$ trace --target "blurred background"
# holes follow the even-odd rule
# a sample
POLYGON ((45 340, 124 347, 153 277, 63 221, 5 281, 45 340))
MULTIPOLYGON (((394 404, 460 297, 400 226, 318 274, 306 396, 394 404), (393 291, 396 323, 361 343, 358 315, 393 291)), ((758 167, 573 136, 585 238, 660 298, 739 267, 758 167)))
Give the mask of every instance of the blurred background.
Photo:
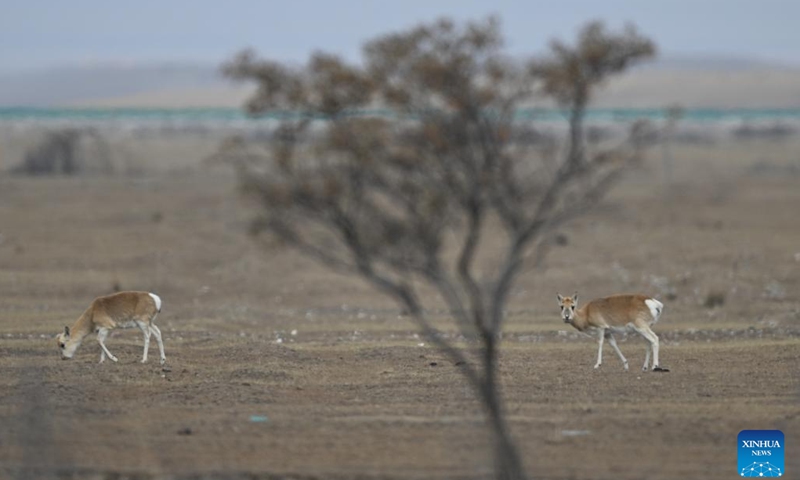
POLYGON ((0 38, 0 105, 8 107, 238 107, 246 94, 223 82, 217 74, 218 64, 243 48, 254 47, 266 58, 303 63, 311 52, 321 49, 358 62, 362 41, 444 15, 460 21, 496 14, 501 18, 510 55, 542 54, 551 38, 571 38, 588 20, 602 20, 615 29, 630 21, 649 35, 660 48, 659 59, 612 87, 609 95, 598 98, 598 106, 623 107, 661 107, 672 102, 695 108, 798 107, 797 73, 800 57, 796 47, 800 38, 792 23, 800 8, 792 1, 735 2, 671 2, 652 6, 633 1, 592 2, 572 0, 554 5, 541 3, 451 1, 427 2, 414 0, 400 4, 356 1, 335 5, 326 2, 302 1, 283 6, 274 2, 236 1, 231 3, 176 1, 168 3, 143 1, 125 5, 83 0, 69 5, 46 1, 4 2, 0 38))
MULTIPOLYGON (((627 122, 636 117, 663 118, 665 107, 678 106, 686 110, 678 127, 687 136, 706 138, 707 134, 784 135, 795 129, 800 105, 800 56, 796 47, 800 35, 791 22, 800 9, 793 1, 737 2, 728 3, 676 1, 653 6, 634 1, 569 1, 554 5, 549 3, 417 1, 390 4, 355 0, 340 4, 305 1, 284 5, 273 2, 239 1, 228 3, 176 1, 168 3, 144 1, 118 6, 99 1, 79 1, 69 5, 45 1, 5 2, 0 27, 0 124, 3 143, 0 152, 0 170, 16 166, 33 140, 27 136, 39 127, 81 125, 128 133, 181 132, 258 128, 257 121, 248 121, 239 108, 256 87, 249 84, 234 84, 220 76, 219 65, 243 48, 253 47, 265 58, 303 64, 311 53, 321 49, 358 63, 363 41, 445 15, 459 21, 497 15, 501 20, 509 55, 523 57, 545 54, 549 40, 572 38, 587 20, 602 20, 611 28, 620 28, 628 22, 638 26, 660 48, 658 58, 608 83, 602 93, 594 97, 590 118, 602 123, 627 122)), ((126 148, 136 165, 147 161, 144 153, 126 148)), ((176 161, 184 161, 181 151, 170 152, 176 161)))
MULTIPOLYGON (((493 470, 480 407, 454 365, 424 341, 396 304, 354 278, 340 276, 277 244, 259 244, 247 235, 254 211, 240 200, 234 170, 214 155, 231 135, 257 140, 274 125, 274 117, 249 118, 242 107, 258 86, 224 79, 219 66, 250 46, 262 57, 302 66, 319 49, 358 64, 363 42, 445 16, 460 22, 498 15, 509 56, 522 58, 545 55, 553 38, 572 43, 583 24, 598 19, 615 31, 630 23, 657 45, 658 55, 600 86, 586 112, 587 142, 609 138, 643 117, 659 128, 640 167, 633 169, 592 213, 560 228, 547 260, 524 268, 509 297, 501 367, 510 424, 534 478, 605 479, 729 478, 734 469, 735 433, 746 428, 781 428, 789 438, 800 431, 797 412, 800 299, 800 2, 790 0, 641 2, 636 0, 492 1, 188 1, 0 1, 0 478, 488 478, 493 470), (556 294, 577 291, 584 300, 621 292, 642 292, 662 299, 667 310, 655 330, 662 339, 661 358, 674 372, 660 376, 622 372, 609 349, 603 371, 593 372, 596 344, 565 326, 558 317, 556 294), (165 301, 160 320, 170 366, 140 365, 141 335, 123 332, 107 342, 121 363, 96 366, 99 347, 88 339, 72 362, 60 362, 53 336, 76 319, 94 297, 120 290, 153 290, 165 301)), ((563 112, 544 100, 520 112, 544 137, 562 139, 567 123, 563 112)), ((619 343, 636 371, 645 348, 640 340, 623 338, 619 343)), ((786 458, 797 472, 798 441, 791 441, 786 458)), ((455 335, 446 315, 438 312, 436 325, 455 335)))

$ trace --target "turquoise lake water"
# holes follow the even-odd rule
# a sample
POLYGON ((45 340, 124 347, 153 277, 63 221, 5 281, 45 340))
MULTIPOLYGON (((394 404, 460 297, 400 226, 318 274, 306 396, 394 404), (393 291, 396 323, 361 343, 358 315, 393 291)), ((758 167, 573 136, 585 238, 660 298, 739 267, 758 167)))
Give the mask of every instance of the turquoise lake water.
MULTIPOLYGON (((233 108, 50 108, 0 107, 0 122, 9 123, 89 122, 90 123, 111 121, 136 124, 141 123, 220 124, 246 124, 278 118, 280 114, 266 115, 256 119, 248 117, 242 110, 233 108)), ((688 109, 683 112, 682 121, 693 123, 730 123, 800 121, 800 107, 789 109, 688 109)), ((653 120, 663 120, 665 116, 665 109, 610 109, 600 108, 587 111, 587 120, 598 122, 628 122, 641 118, 653 120)), ((565 117, 564 112, 556 109, 537 109, 520 109, 519 118, 550 122, 563 121, 565 117)), ((363 112, 367 114, 388 115, 389 111, 374 110, 363 112)))

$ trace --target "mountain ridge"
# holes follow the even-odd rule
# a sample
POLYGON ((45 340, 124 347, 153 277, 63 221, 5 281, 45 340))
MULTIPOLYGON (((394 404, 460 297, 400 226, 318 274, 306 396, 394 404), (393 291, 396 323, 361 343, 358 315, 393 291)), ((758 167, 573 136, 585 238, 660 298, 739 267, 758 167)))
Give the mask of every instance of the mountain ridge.
MULTIPOLYGON (((59 106, 184 108, 189 107, 236 107, 241 105, 255 88, 252 84, 236 84, 222 77, 218 65, 187 62, 96 62, 89 64, 74 64, 21 72, 0 74, 0 106, 55 107, 59 106)), ((637 67, 627 74, 611 81, 597 96, 597 106, 640 107, 656 107, 676 103, 689 107, 767 107, 800 106, 800 68, 752 58, 716 56, 703 57, 667 55, 660 59, 637 67)))

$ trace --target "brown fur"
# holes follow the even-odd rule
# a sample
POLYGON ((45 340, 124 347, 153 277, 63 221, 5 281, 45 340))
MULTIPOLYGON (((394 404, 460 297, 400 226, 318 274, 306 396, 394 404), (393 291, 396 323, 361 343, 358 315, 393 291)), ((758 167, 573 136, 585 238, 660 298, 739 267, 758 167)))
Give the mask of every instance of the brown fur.
POLYGON ((71 337, 80 332, 85 332, 84 336, 96 331, 100 328, 114 329, 119 328, 121 323, 139 320, 149 323, 158 311, 154 300, 148 292, 125 291, 96 298, 79 318, 71 328, 71 337))
MULTIPOLYGON (((71 358, 86 336, 92 333, 99 332, 98 337, 99 342, 104 345, 100 335, 116 329, 137 326, 144 330, 146 344, 149 344, 150 333, 155 333, 159 342, 159 349, 163 352, 160 330, 154 325, 153 321, 160 310, 154 299, 149 292, 126 291, 96 298, 71 327, 65 327, 65 332, 58 335, 58 342, 62 352, 62 358, 71 358)), ((162 355, 162 364, 164 359, 162 355)))
POLYGON ((558 298, 562 319, 581 332, 598 334, 598 358, 595 368, 599 368, 602 363, 602 354, 604 339, 608 340, 622 362, 625 370, 628 370, 628 363, 618 346, 614 337, 614 330, 624 330, 629 329, 638 333, 648 342, 647 349, 643 370, 647 370, 649 361, 652 353, 654 371, 669 371, 659 365, 659 339, 649 326, 656 322, 660 317, 663 304, 652 298, 644 295, 616 295, 592 300, 582 307, 578 308, 578 297, 576 292, 572 297, 562 297, 559 293, 558 298), (653 305, 654 310, 647 304, 653 305))
MULTIPOLYGON (((652 297, 638 294, 620 294, 593 300, 581 307, 576 309, 574 319, 571 324, 577 329, 582 332, 591 327, 599 328, 616 327, 622 327, 632 322, 638 326, 647 326, 653 321, 649 307, 644 302, 652 297)), ((563 302, 565 306, 575 303, 571 297, 565 297, 563 302)))

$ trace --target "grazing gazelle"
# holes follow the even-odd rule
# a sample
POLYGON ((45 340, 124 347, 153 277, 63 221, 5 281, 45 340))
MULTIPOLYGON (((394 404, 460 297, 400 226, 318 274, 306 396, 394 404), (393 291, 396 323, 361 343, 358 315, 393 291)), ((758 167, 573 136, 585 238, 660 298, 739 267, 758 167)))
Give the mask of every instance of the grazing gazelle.
POLYGON ((581 308, 577 308, 578 298, 577 292, 571 297, 564 297, 558 293, 558 300, 563 320, 581 332, 598 334, 599 347, 597 362, 593 368, 599 368, 602 363, 602 354, 604 339, 608 340, 622 362, 625 370, 628 371, 628 362, 620 350, 613 335, 614 332, 635 331, 644 337, 647 342, 646 358, 642 370, 646 372, 652 354, 653 358, 652 371, 666 372, 670 370, 659 366, 659 339, 650 327, 659 320, 663 309, 663 303, 644 295, 618 295, 592 300, 581 308))
POLYGON ((100 363, 104 361, 107 355, 114 362, 119 361, 107 348, 104 342, 110 331, 116 329, 137 327, 141 329, 144 335, 144 347, 142 363, 146 363, 151 333, 155 336, 158 344, 161 364, 166 362, 162 338, 159 328, 153 323, 157 315, 161 310, 162 302, 160 297, 152 293, 144 292, 126 291, 96 298, 79 318, 72 327, 67 327, 57 337, 62 359, 71 359, 85 337, 92 333, 97 331, 97 338, 101 348, 100 363))

